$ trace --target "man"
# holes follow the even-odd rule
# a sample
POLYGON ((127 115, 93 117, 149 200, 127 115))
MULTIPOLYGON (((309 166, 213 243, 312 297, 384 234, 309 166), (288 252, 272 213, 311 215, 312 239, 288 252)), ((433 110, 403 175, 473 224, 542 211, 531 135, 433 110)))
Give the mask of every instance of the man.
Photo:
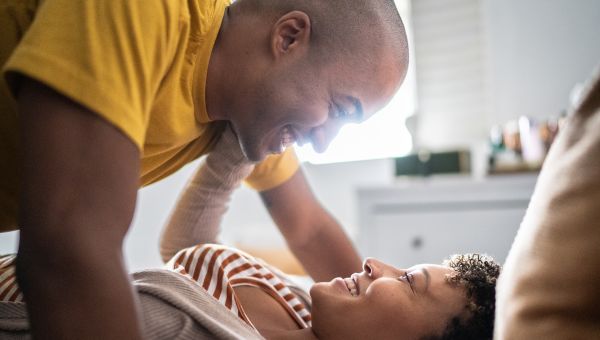
POLYGON ((292 142, 311 142, 317 150, 324 150, 343 123, 361 121, 380 109, 399 87, 406 73, 407 49, 403 25, 391 1, 241 0, 230 6, 227 1, 131 1, 11 0, 3 2, 0 21, 3 73, 7 83, 2 84, 0 132, 0 229, 21 229, 16 275, 27 302, 33 335, 48 338, 140 338, 135 302, 122 260, 122 242, 132 218, 138 186, 158 181, 201 155, 209 152, 227 125, 232 127, 246 156, 251 161, 260 162, 247 181, 260 192, 272 216, 295 253, 310 273, 320 278, 347 274, 360 268, 359 258, 337 223, 313 198, 291 149, 283 152, 292 142), (327 254, 316 250, 315 244, 326 244, 327 254))

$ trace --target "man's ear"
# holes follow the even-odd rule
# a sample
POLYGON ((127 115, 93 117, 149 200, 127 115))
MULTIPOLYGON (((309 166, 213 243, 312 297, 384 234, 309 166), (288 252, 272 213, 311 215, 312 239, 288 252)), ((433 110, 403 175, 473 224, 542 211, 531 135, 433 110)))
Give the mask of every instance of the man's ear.
POLYGON ((277 58, 294 51, 299 51, 307 48, 310 41, 311 27, 311 22, 309 17, 305 12, 299 11, 292 11, 281 16, 273 26, 271 37, 271 48, 273 55, 277 58))

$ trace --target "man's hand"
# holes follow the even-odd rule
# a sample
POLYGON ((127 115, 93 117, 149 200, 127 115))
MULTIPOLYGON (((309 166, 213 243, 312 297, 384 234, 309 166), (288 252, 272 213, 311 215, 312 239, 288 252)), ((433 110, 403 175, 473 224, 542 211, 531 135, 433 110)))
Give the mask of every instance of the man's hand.
POLYGON ((338 223, 320 204, 314 196, 301 169, 290 179, 280 186, 260 193, 261 197, 270 214, 284 236, 292 251, 315 281, 328 281, 337 276, 345 277, 362 269, 362 262, 351 242, 338 223))
POLYGON ((139 178, 139 152, 135 145, 122 133, 92 112, 37 82, 24 78, 18 100, 21 146, 21 162, 20 241, 17 262, 17 278, 27 303, 33 337, 42 339, 136 339, 141 337, 134 299, 122 258, 122 243, 133 214, 139 178))

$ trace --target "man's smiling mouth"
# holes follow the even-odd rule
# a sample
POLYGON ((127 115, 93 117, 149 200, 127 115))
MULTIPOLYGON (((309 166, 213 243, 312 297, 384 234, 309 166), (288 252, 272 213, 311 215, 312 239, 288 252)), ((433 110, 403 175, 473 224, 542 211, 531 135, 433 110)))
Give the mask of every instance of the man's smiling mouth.
POLYGON ((292 129, 289 125, 287 125, 282 128, 280 135, 280 148, 279 152, 281 153, 285 151, 285 149, 295 143, 296 139, 296 138, 295 134, 292 129))

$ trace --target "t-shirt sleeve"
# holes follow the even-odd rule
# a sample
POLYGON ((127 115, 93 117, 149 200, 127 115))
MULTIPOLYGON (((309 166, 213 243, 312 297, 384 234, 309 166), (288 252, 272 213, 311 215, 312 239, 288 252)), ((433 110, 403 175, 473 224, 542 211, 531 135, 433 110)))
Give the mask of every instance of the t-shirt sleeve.
POLYGON ((299 161, 293 147, 289 147, 282 154, 269 156, 260 163, 256 165, 250 176, 246 178, 245 183, 250 187, 258 191, 265 191, 276 187, 282 184, 291 178, 295 174, 299 167, 299 161))
POLYGON ((20 76, 24 75, 41 82, 98 114, 119 129, 142 149, 151 107, 161 80, 169 66, 176 44, 179 19, 179 1, 139 0, 45 0, 38 9, 34 21, 4 67, 3 72, 13 94, 17 95, 20 76))

